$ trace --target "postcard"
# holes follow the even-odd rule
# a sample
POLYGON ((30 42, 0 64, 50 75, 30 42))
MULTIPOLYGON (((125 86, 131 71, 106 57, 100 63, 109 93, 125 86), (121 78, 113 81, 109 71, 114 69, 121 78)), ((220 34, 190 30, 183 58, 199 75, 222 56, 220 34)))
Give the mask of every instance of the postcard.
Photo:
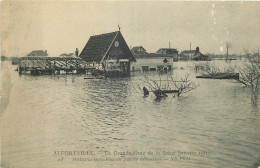
POLYGON ((156 168, 161 167, 192 168, 260 168, 260 117, 259 113, 260 63, 260 3, 256 1, 97 1, 9 1, 1 1, 1 168, 59 168, 83 167, 94 168, 99 167, 118 168, 125 167, 156 168))

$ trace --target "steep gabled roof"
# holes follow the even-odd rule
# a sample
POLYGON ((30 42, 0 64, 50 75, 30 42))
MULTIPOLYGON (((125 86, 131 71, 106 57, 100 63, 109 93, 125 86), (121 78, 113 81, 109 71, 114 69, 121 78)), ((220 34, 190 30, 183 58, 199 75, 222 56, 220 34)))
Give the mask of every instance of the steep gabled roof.
POLYGON ((104 34, 99 35, 91 36, 86 45, 80 54, 79 57, 86 59, 89 61, 101 61, 104 55, 105 55, 113 41, 117 35, 118 34, 118 30, 117 32, 115 32, 104 34))
POLYGON ((111 48, 116 38, 117 39, 122 39, 124 51, 125 51, 127 56, 131 61, 135 61, 135 57, 132 54, 130 50, 122 36, 119 30, 115 32, 109 33, 99 35, 91 36, 81 53, 79 54, 81 55, 78 56, 87 61, 92 61, 99 62, 104 60, 102 59, 105 59, 111 48))

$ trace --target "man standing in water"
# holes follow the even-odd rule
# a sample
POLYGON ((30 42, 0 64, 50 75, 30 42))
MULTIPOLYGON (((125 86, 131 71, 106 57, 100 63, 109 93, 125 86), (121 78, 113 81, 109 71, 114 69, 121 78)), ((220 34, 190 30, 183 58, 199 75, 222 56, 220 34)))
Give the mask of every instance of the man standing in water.
POLYGON ((77 58, 78 56, 78 48, 76 48, 75 55, 77 58))
POLYGON ((166 58, 162 61, 165 63, 169 62, 168 61, 166 58))

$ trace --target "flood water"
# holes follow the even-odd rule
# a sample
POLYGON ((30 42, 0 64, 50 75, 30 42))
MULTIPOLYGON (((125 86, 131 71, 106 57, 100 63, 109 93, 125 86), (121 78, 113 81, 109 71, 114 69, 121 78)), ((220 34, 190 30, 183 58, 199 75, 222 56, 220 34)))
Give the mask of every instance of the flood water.
MULTIPOLYGON (((138 86, 143 87, 144 74, 136 71, 130 78, 110 79, 102 79, 86 80, 83 75, 39 76, 35 77, 24 75, 19 76, 18 72, 14 71, 16 67, 7 62, 2 62, 2 72, 4 76, 2 84, 2 107, 5 111, 1 111, 1 135, 2 167, 23 168, 31 167, 35 168, 58 167, 171 167, 183 168, 192 167, 218 168, 222 167, 231 168, 258 167, 260 160, 260 135, 259 128, 260 122, 259 105, 252 103, 250 89, 232 80, 195 79, 196 73, 189 68, 194 62, 173 62, 174 70, 171 75, 175 78, 181 78, 188 73, 191 81, 195 82, 198 86, 195 90, 179 97, 170 96, 157 102, 153 93, 146 97, 139 93, 138 86), (59 155, 57 151, 89 151, 90 155, 59 155), (112 160, 108 161, 89 161, 85 159, 105 158, 122 159, 121 161, 112 160), (121 155, 117 153, 127 151, 136 153, 132 155, 121 155), (83 158, 80 162, 72 159, 76 157, 83 158), (151 159, 139 160, 144 156, 151 159), (112 155, 105 155, 105 151, 110 152, 112 155), (124 158, 129 160, 122 161, 124 158)), ((145 75, 158 80, 158 75, 155 71, 145 75)), ((214 61, 219 65, 226 66, 225 61, 214 61)), ((230 65, 240 65, 239 61, 231 61, 230 65)), ((149 64, 148 60, 140 60, 139 62, 145 62, 149 64)), ((166 74, 160 77, 165 78, 166 74)))

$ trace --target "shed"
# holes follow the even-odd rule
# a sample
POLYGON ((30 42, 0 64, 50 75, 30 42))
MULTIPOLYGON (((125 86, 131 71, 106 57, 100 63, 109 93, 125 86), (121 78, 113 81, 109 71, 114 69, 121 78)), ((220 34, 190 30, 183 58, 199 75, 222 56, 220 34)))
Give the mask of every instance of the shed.
POLYGON ((91 36, 79 56, 80 57, 84 60, 90 62, 95 62, 99 64, 101 64, 100 68, 105 71, 120 71, 124 73, 129 73, 130 75, 130 64, 132 61, 136 61, 136 60, 129 48, 120 31, 115 31, 117 32, 113 32, 99 35, 91 36))

